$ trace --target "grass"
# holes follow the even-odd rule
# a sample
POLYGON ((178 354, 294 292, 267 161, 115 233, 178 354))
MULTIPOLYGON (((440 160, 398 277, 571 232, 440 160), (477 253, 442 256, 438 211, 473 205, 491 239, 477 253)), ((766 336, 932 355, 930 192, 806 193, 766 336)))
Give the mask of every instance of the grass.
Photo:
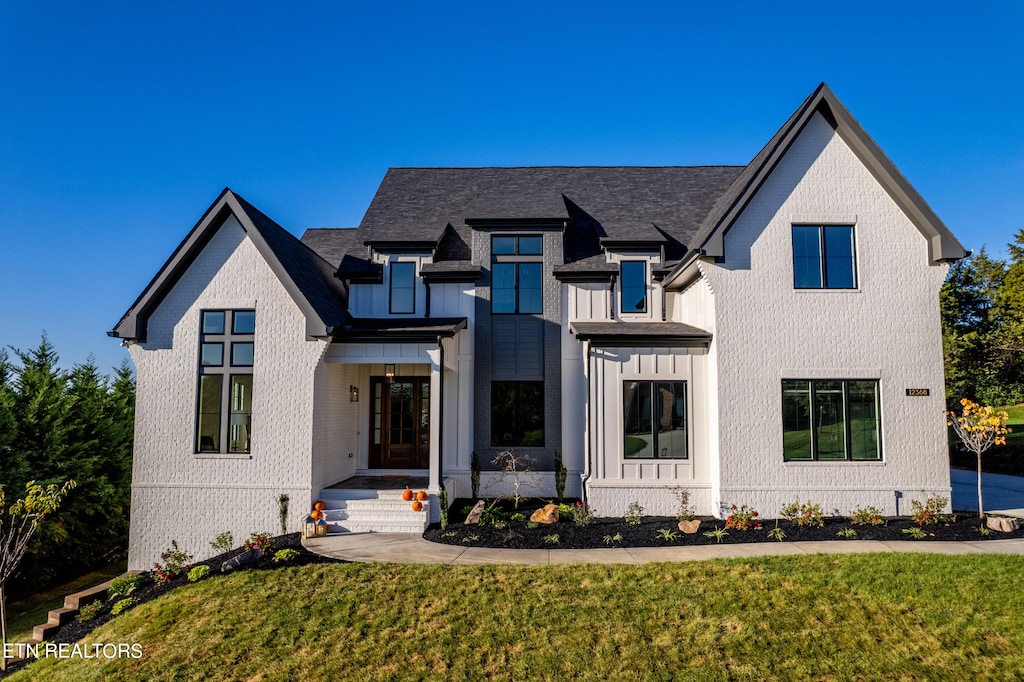
POLYGON ((64 606, 64 596, 89 588, 123 574, 127 568, 124 560, 108 565, 65 584, 8 604, 8 641, 13 642, 25 641, 31 637, 33 627, 47 622, 48 611, 64 606))
POLYGON ((1007 435, 1007 444, 1014 444, 1020 446, 1024 446, 1024 405, 1017 405, 996 408, 1008 412, 1009 417, 1007 425, 1012 429, 1011 433, 1007 435))
POLYGON ((874 554, 785 557, 632 566, 558 565, 544 567, 332 564, 218 576, 177 590, 131 610, 93 632, 88 642, 141 644, 141 659, 43 660, 14 675, 11 680, 208 679, 594 679, 927 679, 1024 678, 1024 592, 1018 588, 1024 556, 874 554))

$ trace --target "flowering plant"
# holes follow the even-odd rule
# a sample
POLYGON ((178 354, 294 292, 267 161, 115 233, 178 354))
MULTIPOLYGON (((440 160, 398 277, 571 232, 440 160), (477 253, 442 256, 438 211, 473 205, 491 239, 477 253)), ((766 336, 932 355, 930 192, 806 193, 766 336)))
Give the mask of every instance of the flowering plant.
POLYGON ((783 506, 780 513, 782 517, 797 524, 798 527, 823 527, 824 523, 824 519, 820 504, 804 503, 799 503, 798 500, 783 506))
POLYGON ((745 530, 757 530, 761 528, 761 522, 756 518, 760 514, 757 510, 744 505, 738 507, 734 503, 731 507, 732 513, 726 518, 725 529, 745 530))
POLYGON ((154 572, 156 573, 155 580, 156 584, 163 584, 171 581, 181 573, 191 568, 191 563, 192 555, 179 548, 177 544, 176 540, 172 540, 172 545, 160 555, 163 563, 156 563, 154 567, 154 572))
POLYGON ((273 538, 266 532, 255 533, 255 531, 245 543, 246 550, 250 550, 256 548, 260 549, 265 554, 274 548, 273 538))
POLYGON ((588 504, 584 504, 582 501, 577 501, 572 511, 572 517, 576 525, 580 527, 584 527, 589 525, 593 522, 595 509, 588 504))

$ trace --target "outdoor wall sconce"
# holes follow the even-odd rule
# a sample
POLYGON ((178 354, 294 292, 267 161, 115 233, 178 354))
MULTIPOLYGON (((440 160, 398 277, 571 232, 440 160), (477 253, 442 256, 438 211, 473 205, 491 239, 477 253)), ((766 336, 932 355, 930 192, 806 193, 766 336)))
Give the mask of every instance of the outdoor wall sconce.
POLYGON ((393 378, 395 375, 395 368, 396 368, 395 364, 385 364, 385 378, 393 378))
POLYGON ((356 386, 350 384, 350 402, 359 402, 359 388, 356 386))

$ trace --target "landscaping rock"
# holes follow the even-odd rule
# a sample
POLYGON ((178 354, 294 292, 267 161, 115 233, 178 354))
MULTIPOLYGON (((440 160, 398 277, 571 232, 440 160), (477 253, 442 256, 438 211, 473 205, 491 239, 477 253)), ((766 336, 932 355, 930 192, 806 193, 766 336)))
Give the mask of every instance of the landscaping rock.
POLYGON ((992 516, 986 518, 986 524, 989 529, 995 530, 1001 532, 1012 532, 1017 530, 1020 526, 1020 521, 1015 518, 991 517, 992 516))
POLYGON ((541 524, 556 524, 559 520, 559 514, 557 505, 549 504, 533 513, 530 518, 530 521, 541 524))
POLYGON ((679 530, 687 534, 695 534, 700 527, 701 521, 697 519, 685 520, 679 521, 678 526, 679 530))
POLYGON ((230 572, 241 567, 258 562, 263 556, 262 550, 258 548, 253 548, 229 560, 222 563, 220 569, 222 573, 230 572))
POLYGON ((479 500, 467 516, 464 522, 464 525, 474 525, 478 524, 485 508, 485 504, 484 500, 479 500))

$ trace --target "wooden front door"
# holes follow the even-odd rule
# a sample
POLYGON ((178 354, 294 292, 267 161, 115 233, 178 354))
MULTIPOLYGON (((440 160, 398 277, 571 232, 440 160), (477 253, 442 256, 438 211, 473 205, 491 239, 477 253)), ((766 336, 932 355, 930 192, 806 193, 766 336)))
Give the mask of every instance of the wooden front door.
POLYGON ((371 436, 369 464, 371 468, 423 469, 429 468, 430 382, 428 377, 396 377, 389 380, 383 377, 372 377, 371 382, 372 407, 370 430, 371 436))

